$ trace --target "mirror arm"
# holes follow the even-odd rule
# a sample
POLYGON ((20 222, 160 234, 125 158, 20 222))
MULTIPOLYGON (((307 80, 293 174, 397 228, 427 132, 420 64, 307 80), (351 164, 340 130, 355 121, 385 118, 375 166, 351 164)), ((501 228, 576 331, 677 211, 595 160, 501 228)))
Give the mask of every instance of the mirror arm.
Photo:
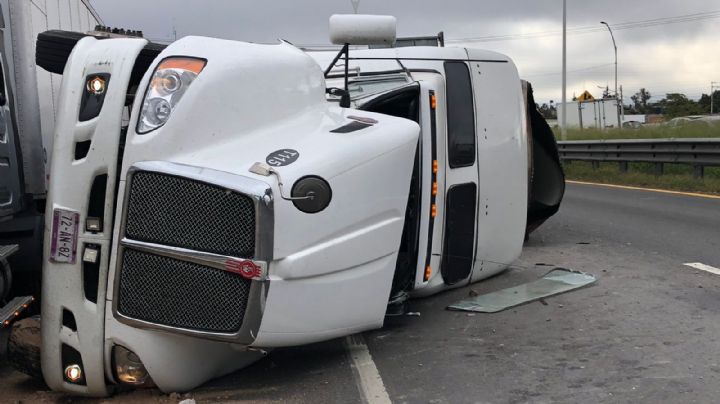
POLYGON ((345 50, 345 68, 344 87, 345 91, 348 96, 341 98, 340 106, 344 108, 350 108, 349 85, 349 45, 347 42, 344 46, 345 50))
POLYGON ((325 78, 327 78, 333 68, 341 57, 348 52, 349 48, 349 44, 346 43, 327 68, 324 73, 325 78))
POLYGON ((340 106, 344 108, 350 108, 349 85, 349 43, 345 43, 343 47, 330 64, 324 73, 326 79, 333 68, 342 56, 344 56, 345 65, 344 68, 344 87, 345 93, 342 97, 340 101, 340 106))

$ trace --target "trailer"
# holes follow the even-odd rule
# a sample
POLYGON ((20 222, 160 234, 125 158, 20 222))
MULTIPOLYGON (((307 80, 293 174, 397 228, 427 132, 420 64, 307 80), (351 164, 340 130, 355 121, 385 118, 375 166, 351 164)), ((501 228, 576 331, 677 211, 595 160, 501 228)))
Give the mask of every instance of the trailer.
POLYGON ((40 277, 42 265, 42 241, 45 205, 51 155, 62 77, 58 74, 48 72, 35 64, 36 36, 49 29, 86 32, 103 22, 87 0, 45 1, 13 0, 0 0, 0 19, 3 28, 0 42, 0 328, 8 326, 39 295, 40 277))
MULTIPOLYGON (((567 123, 568 127, 584 129, 590 128, 604 130, 610 128, 618 128, 622 118, 621 108, 622 108, 620 101, 614 98, 606 98, 604 99, 596 99, 572 101, 566 104, 567 114, 567 123)), ((561 122, 563 108, 558 105, 558 118, 561 122)))
POLYGON ((565 184, 552 132, 535 108, 530 85, 521 81, 512 60, 502 54, 467 48, 421 47, 351 50, 350 45, 394 44, 396 19, 386 16, 332 16, 330 22, 331 39, 343 47, 337 55, 305 52, 286 42, 266 45, 188 36, 164 48, 142 39, 100 39, 47 31, 38 40, 68 52, 65 57, 38 52, 38 62, 49 71, 63 72, 51 167, 44 242, 42 312, 42 373, 50 388, 79 395, 107 396, 117 389, 155 386, 166 392, 188 390, 254 362, 273 348, 306 344, 382 327, 386 314, 402 313, 404 301, 480 281, 507 268, 520 254, 525 236, 559 209, 565 184), (122 117, 130 107, 129 121, 122 117))

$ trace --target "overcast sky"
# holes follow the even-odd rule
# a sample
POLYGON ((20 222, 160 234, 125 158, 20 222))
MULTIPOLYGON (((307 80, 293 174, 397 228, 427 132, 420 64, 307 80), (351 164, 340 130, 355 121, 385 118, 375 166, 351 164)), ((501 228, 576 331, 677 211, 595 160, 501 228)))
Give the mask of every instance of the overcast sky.
MULTIPOLYGON (((597 97, 603 92, 597 86, 614 86, 614 56, 611 38, 599 21, 606 21, 615 27, 619 64, 619 82, 624 88, 625 101, 641 87, 646 87, 657 100, 669 92, 681 92, 694 99, 710 91, 710 81, 720 81, 720 0, 606 0, 600 1, 568 0, 568 98, 587 89, 597 97), (626 29, 620 29, 624 23, 633 23, 626 29), (656 19, 690 16, 669 20, 656 19)), ((398 18, 398 36, 429 35, 443 30, 451 45, 465 45, 497 51, 510 56, 518 66, 522 77, 533 82, 538 102, 559 101, 561 94, 561 56, 562 0, 360 0, 359 13, 390 14, 398 18), (453 41, 451 40, 481 37, 482 41, 453 41)), ((328 17, 334 13, 352 13, 351 0, 121 0, 90 0, 107 25, 142 30, 146 37, 156 40, 171 41, 174 36, 201 35, 256 42, 271 42, 281 37, 295 44, 328 44, 328 17)))

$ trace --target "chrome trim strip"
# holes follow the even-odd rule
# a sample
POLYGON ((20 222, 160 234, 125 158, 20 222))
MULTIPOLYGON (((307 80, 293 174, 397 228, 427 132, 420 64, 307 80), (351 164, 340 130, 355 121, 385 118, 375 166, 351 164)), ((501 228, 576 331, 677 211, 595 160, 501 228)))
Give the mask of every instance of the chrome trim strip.
MULTIPOLYGON (((120 217, 119 242, 116 251, 117 256, 113 284, 112 311, 115 319, 124 324, 137 328, 158 330, 215 340, 251 346, 258 334, 270 283, 267 279, 269 264, 273 259, 274 223, 274 198, 271 186, 262 181, 236 174, 211 169, 161 161, 147 161, 134 163, 128 170, 125 180, 123 204, 120 217), (123 264, 124 248, 137 248, 140 242, 125 239, 125 225, 129 200, 129 194, 133 174, 139 171, 154 172, 186 178, 212 185, 223 187, 251 197, 255 203, 256 218, 254 263, 263 265, 264 280, 251 280, 250 292, 242 325, 239 331, 231 334, 210 332, 188 329, 153 323, 128 317, 118 312, 118 303, 120 272, 123 264)), ((153 245, 149 243, 142 243, 141 248, 152 248, 154 253, 191 253, 177 258, 183 260, 190 261, 189 257, 198 257, 192 253, 200 253, 203 259, 209 259, 217 254, 206 253, 189 250, 179 251, 175 247, 153 245)))
POLYGON ((262 281, 267 280, 267 263, 263 261, 259 261, 238 257, 228 256, 182 248, 150 243, 123 238, 120 243, 124 247, 146 252, 175 259, 194 263, 205 266, 214 268, 233 273, 238 273, 227 269, 227 261, 250 261, 261 268, 262 271, 259 277, 252 279, 262 281))

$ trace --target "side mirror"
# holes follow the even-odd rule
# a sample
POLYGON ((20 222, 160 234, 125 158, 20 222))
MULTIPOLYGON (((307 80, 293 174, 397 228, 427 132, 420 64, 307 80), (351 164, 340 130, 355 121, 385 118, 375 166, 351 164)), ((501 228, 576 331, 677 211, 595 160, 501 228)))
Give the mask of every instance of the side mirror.
POLYGON ((392 16, 375 15, 337 14, 331 16, 329 22, 331 43, 338 45, 393 45, 396 40, 396 18, 392 16))

